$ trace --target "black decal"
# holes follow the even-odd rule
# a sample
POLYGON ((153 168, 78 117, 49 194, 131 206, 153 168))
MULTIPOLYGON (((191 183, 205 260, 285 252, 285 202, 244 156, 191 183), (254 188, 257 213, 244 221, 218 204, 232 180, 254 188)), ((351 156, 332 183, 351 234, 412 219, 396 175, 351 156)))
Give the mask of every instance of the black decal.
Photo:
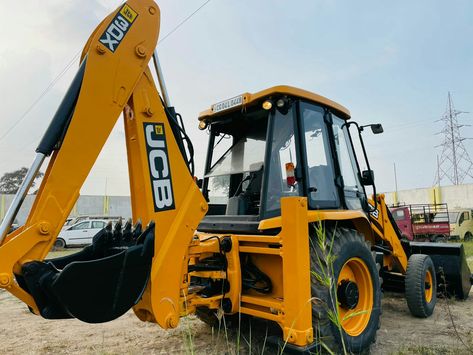
POLYGON ((116 50, 128 31, 138 15, 129 5, 125 4, 118 12, 113 19, 110 24, 100 38, 99 42, 106 46, 112 53, 116 50))
POLYGON ((175 209, 171 172, 166 143, 164 125, 159 123, 148 123, 144 122, 144 131, 145 137, 152 194, 153 194, 154 208, 155 212, 175 209))

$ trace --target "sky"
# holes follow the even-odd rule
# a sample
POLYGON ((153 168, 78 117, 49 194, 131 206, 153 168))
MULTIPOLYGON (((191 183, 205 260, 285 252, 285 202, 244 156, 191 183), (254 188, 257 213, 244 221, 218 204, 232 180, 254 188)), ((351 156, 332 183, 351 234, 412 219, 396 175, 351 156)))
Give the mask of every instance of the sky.
MULTIPOLYGON (((359 124, 382 123, 385 131, 382 135, 365 134, 365 140, 371 165, 375 173, 378 191, 393 191, 395 187, 393 167, 396 163, 398 189, 406 189, 432 186, 437 171, 436 162, 440 151, 442 123, 438 121, 445 111, 448 91, 452 92, 455 108, 473 112, 473 2, 468 0, 442 1, 434 0, 402 1, 272 0, 211 0, 202 9, 158 45, 158 51, 171 102, 182 115, 196 150, 197 173, 202 175, 208 135, 197 129, 197 115, 212 104, 245 92, 256 92, 271 86, 283 84, 299 87, 327 97, 347 107, 359 124)), ((0 36, 0 94, 2 105, 0 123, 0 175, 31 164, 37 146, 78 67, 78 56, 90 34, 103 18, 122 3, 116 0, 2 0, 2 9, 8 9, 8 15, 3 17, 0 36)), ((83 195, 129 195, 129 189, 123 124, 120 118, 81 191, 83 195)), ((202 0, 158 1, 161 12, 161 39, 206 1, 202 0)), ((467 113, 458 117, 465 125, 471 124, 473 113, 467 113)), ((473 138, 473 127, 464 126, 461 131, 464 137, 473 138)), ((473 141, 465 140, 464 145, 473 158, 473 141)))

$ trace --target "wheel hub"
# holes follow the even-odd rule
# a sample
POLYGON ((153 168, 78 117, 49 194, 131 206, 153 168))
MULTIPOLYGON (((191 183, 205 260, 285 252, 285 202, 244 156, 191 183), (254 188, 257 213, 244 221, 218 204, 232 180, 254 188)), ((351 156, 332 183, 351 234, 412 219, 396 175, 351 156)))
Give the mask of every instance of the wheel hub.
POLYGON ((358 305, 359 297, 359 292, 357 284, 351 281, 347 280, 342 280, 337 289, 337 296, 338 300, 343 308, 350 309, 354 309, 358 305))

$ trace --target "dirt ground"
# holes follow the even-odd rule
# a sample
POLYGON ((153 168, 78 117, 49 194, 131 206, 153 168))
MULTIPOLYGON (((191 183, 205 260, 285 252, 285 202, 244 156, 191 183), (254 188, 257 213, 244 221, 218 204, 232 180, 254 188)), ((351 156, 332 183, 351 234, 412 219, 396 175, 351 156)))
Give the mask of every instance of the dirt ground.
MULTIPOLYGON (((51 321, 32 315, 23 304, 4 291, 0 289, 0 354, 184 354, 188 353, 199 354, 236 354, 236 341, 225 337, 223 333, 219 335, 195 318, 191 317, 182 320, 178 329, 164 331, 154 324, 140 322, 131 311, 111 323, 95 325, 86 324, 76 320, 61 320, 51 321)), ((464 302, 439 300, 434 315, 428 319, 417 319, 410 316, 407 306, 401 295, 388 294, 383 297, 383 309, 382 322, 377 341, 371 350, 371 354, 471 354, 473 349, 473 294, 464 302)), ((248 353, 246 349, 239 353, 248 353)))

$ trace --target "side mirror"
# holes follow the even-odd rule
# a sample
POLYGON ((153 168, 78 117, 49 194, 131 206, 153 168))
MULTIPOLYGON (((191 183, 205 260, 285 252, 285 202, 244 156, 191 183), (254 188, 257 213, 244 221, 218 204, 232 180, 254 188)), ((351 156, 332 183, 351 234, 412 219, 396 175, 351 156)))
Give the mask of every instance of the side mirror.
POLYGON ((379 134, 384 132, 384 130, 381 123, 380 125, 379 123, 377 124, 372 124, 361 126, 358 128, 360 132, 364 131, 364 128, 369 127, 371 128, 373 134, 379 134))
POLYGON ((384 132, 384 130, 381 124, 373 124, 371 125, 371 129, 373 133, 374 134, 379 134, 384 132))
POLYGON ((365 170, 362 172, 361 181, 362 185, 367 186, 374 185, 374 172, 371 170, 365 170))

